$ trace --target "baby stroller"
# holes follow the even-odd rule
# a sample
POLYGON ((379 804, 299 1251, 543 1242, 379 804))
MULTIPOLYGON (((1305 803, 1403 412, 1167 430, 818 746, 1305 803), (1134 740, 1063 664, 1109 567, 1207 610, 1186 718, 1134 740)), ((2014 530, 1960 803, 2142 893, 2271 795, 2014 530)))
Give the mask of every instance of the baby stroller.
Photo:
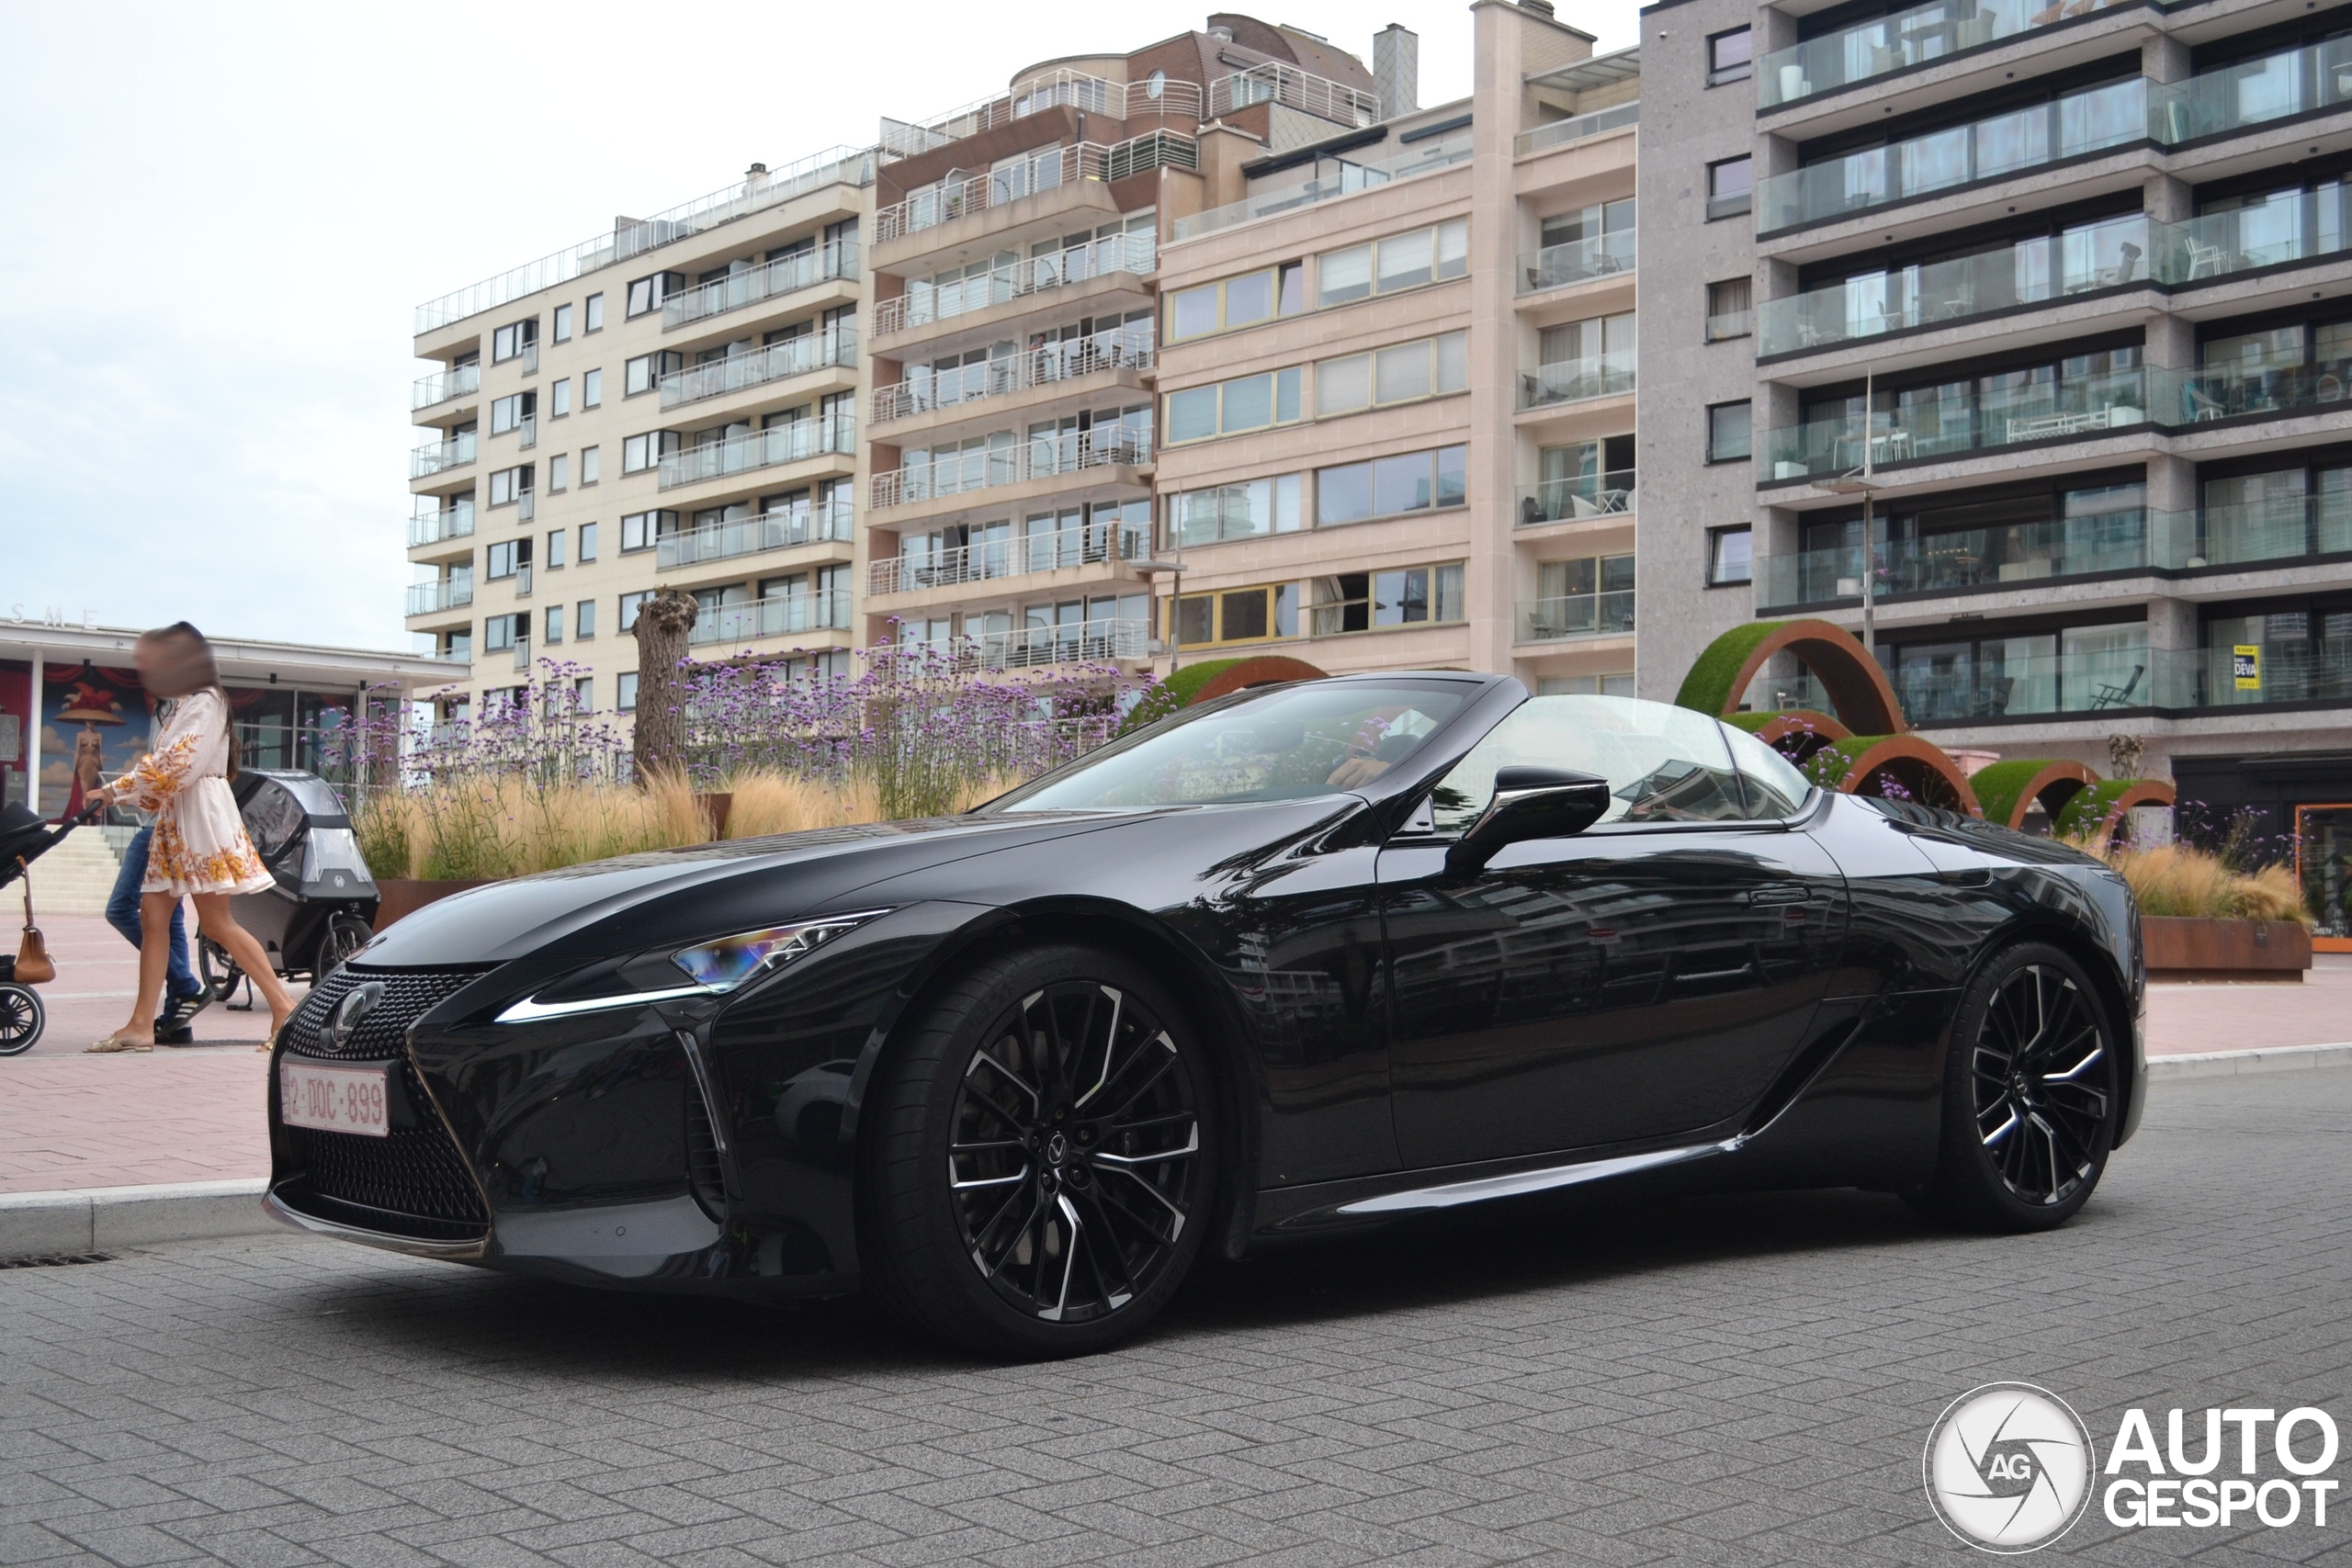
MULTIPOLYGON (((371 923, 379 905, 379 892, 360 852, 345 804, 329 783, 305 771, 247 768, 241 770, 232 786, 246 832, 277 886, 257 893, 232 897, 230 907, 235 920, 270 953, 277 975, 316 983, 336 969, 373 936, 371 923)), ((200 935, 196 948, 199 977, 210 1000, 225 1002, 245 977, 224 947, 200 935)))
MULTIPOLYGON (((25 877, 28 863, 62 840, 73 828, 96 819, 104 808, 92 807, 72 821, 52 829, 23 805, 10 803, 0 807, 0 888, 25 877)), ((0 1057, 21 1055, 38 1042, 45 1025, 45 1010, 30 982, 19 982, 16 976, 17 955, 12 953, 0 953, 0 1057)))

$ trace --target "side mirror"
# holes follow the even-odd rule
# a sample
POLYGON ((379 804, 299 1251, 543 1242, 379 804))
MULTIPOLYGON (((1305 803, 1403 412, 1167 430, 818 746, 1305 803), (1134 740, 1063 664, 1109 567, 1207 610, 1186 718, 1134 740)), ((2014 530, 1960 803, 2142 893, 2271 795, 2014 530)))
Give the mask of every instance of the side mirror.
POLYGON ((1493 801, 1447 852, 1446 870, 1456 874, 1476 874, 1506 845, 1524 840, 1574 836, 1604 816, 1612 797, 1607 780, 1581 772, 1532 766, 1513 766, 1498 770, 1493 801))

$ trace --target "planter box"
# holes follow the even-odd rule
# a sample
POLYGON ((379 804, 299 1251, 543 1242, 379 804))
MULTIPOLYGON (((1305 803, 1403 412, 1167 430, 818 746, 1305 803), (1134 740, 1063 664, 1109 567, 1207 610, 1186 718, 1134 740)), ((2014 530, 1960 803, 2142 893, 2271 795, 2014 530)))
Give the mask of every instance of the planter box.
POLYGON ((2245 981, 2300 982, 2312 963, 2312 936, 2301 922, 2145 916, 2142 924, 2150 980, 2245 981))
POLYGON ((379 932, 406 915, 432 902, 469 889, 488 885, 488 879, 423 880, 419 879, 379 879, 377 883, 380 902, 371 928, 379 932))

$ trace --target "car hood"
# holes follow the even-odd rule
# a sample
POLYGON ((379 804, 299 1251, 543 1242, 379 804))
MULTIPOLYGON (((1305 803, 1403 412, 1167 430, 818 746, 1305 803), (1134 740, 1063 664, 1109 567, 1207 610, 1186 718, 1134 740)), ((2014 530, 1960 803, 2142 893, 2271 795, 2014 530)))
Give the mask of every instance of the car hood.
POLYGON ((369 967, 478 967, 528 957, 560 941, 565 958, 584 961, 756 927, 786 910, 814 915, 846 908, 860 887, 954 862, 1061 838, 1098 832, 1137 819, 1130 814, 1042 813, 922 819, 821 829, 635 854, 496 882, 435 901, 399 920, 363 949, 356 961, 369 967))

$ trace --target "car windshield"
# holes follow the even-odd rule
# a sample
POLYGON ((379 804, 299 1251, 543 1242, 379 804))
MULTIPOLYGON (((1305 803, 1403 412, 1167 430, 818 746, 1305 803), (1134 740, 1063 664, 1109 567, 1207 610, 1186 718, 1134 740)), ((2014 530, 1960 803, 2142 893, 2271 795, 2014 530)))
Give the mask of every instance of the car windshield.
POLYGON ((1476 691, 1471 684, 1434 681, 1309 682, 1212 708, 1126 743, 1114 745, 991 807, 992 811, 1131 810, 1184 805, 1234 804, 1305 798, 1362 786, 1407 759, 1476 691))

